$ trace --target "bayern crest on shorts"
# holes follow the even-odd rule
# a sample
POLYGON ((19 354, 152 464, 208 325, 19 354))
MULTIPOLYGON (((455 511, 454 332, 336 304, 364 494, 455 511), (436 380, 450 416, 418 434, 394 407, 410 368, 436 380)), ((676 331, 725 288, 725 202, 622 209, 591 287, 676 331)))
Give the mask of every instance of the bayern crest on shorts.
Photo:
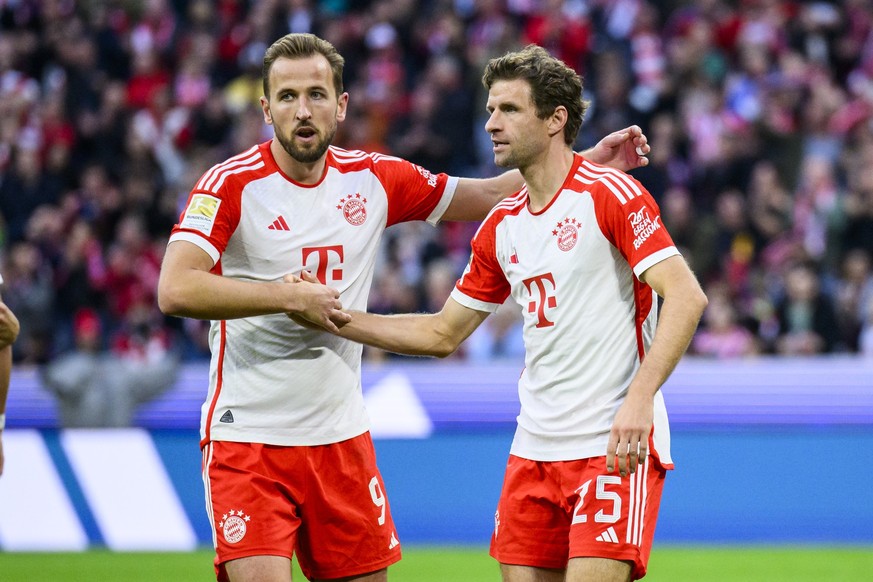
POLYGON ((224 514, 218 526, 221 531, 223 536, 228 543, 233 544, 237 543, 242 540, 246 533, 247 529, 247 524, 250 520, 251 516, 245 514, 243 510, 230 510, 228 513, 224 514))
POLYGON ((366 221, 367 215, 366 205, 367 199, 362 197, 361 193, 354 193, 340 199, 337 208, 341 210, 346 221, 353 226, 360 226, 366 221))
POLYGON ((581 223, 574 218, 567 218, 559 222, 558 221, 556 229, 551 232, 557 239, 557 245, 560 250, 566 252, 572 249, 576 244, 578 240, 581 223))

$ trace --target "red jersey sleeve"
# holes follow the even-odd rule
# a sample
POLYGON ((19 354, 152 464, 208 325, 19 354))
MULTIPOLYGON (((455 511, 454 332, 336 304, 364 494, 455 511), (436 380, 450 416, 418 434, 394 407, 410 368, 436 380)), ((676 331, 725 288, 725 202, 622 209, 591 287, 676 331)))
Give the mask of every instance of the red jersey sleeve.
POLYGON ((457 180, 445 174, 433 174, 420 166, 396 157, 373 154, 375 172, 386 191, 388 202, 387 226, 409 221, 425 220, 435 224, 439 220, 452 198, 457 180))
POLYGON ((265 160, 259 147, 255 147, 243 153, 213 167, 202 175, 190 193, 185 207, 172 231, 170 240, 187 240, 199 246, 211 256, 217 264, 239 222, 241 209, 241 193, 243 185, 236 179, 239 174, 264 169, 265 160))
POLYGON ((657 262, 678 253, 671 237, 662 223, 660 209, 652 196, 638 181, 623 173, 615 171, 591 186, 598 225, 602 233, 620 252, 637 275, 657 262))
POLYGON ((496 226, 499 222, 497 216, 493 215, 482 224, 471 243, 472 251, 470 260, 464 272, 456 285, 456 291, 451 295, 458 301, 468 307, 485 311, 493 311, 506 300, 512 290, 499 261, 496 246, 496 226), (465 301, 458 297, 459 293, 474 301, 465 301))

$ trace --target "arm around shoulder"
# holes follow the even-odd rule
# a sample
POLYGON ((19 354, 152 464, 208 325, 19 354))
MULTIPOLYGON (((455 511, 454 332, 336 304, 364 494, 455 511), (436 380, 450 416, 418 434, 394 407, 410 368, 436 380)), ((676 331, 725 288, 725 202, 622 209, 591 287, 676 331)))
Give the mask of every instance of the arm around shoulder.
POLYGON ((521 189, 524 183, 519 170, 511 170, 494 177, 477 179, 473 178, 460 178, 451 202, 441 220, 450 221, 474 221, 483 220, 494 206, 502 200, 521 189))
MULTIPOLYGON (((488 213, 497 203, 521 189, 524 183, 521 173, 517 170, 511 170, 494 177, 478 179, 468 178, 460 178, 452 201, 441 220, 454 221, 474 221, 483 220, 488 213)), ((604 136, 595 146, 584 151, 582 155, 594 162, 625 171, 648 165, 649 161, 646 155, 652 150, 648 144, 647 137, 638 125, 633 125, 604 136)))

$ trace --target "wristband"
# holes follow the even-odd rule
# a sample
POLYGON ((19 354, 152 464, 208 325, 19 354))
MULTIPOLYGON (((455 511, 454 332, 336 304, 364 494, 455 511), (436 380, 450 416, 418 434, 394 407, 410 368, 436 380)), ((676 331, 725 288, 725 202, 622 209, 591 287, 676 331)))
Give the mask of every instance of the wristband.
POLYGON ((6 414, 4 413, 0 413, 0 430, 2 430, 5 428, 6 420, 6 414))

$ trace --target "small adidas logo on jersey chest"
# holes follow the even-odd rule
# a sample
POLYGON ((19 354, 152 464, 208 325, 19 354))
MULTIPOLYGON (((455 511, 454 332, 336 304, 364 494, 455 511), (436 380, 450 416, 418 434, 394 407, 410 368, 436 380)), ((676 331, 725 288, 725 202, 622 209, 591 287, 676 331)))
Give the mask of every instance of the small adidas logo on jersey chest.
POLYGON ((287 223, 282 215, 280 215, 267 227, 269 230, 280 231, 289 231, 291 230, 287 223))

